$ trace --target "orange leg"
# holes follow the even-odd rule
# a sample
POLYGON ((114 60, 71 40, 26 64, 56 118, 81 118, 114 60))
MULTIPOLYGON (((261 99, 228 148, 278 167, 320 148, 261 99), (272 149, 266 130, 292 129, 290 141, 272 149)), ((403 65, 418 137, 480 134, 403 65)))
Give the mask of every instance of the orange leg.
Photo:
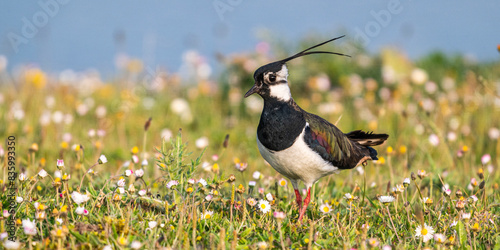
POLYGON ((304 200, 304 204, 302 208, 300 210, 299 221, 301 222, 306 211, 308 205, 310 201, 310 188, 308 188, 307 195, 305 199, 304 200))
POLYGON ((300 210, 302 207, 302 198, 299 191, 297 190, 299 189, 294 189, 296 197, 296 201, 299 207, 300 210))

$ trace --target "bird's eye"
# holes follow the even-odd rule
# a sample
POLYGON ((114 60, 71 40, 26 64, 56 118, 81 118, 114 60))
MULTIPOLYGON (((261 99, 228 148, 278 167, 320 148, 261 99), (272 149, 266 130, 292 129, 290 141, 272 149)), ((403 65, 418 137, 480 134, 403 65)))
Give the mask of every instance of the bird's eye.
POLYGON ((274 82, 276 79, 276 75, 272 74, 269 75, 269 80, 270 82, 274 82))

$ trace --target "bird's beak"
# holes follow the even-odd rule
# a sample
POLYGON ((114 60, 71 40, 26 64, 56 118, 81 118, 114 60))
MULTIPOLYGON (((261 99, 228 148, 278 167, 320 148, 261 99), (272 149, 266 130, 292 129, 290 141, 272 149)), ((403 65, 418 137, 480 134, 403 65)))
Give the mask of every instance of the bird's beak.
POLYGON ((261 88, 256 85, 258 84, 254 84, 252 87, 244 96, 246 98, 251 95, 258 92, 260 89, 261 88))

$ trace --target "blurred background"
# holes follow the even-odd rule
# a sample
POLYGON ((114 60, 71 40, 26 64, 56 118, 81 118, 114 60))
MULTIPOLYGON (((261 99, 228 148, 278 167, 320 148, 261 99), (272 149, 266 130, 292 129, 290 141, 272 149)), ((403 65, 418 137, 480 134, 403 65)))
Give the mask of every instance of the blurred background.
MULTIPOLYGON (((437 50, 452 54, 460 53, 472 60, 486 61, 497 60, 496 46, 500 41, 500 34, 498 30, 500 1, 483 1, 479 3, 464 0, 447 2, 399 0, 383 1, 378 0, 362 1, 314 1, 310 2, 281 0, 270 1, 222 0, 196 1, 150 1, 146 3, 134 1, 111 1, 42 0, 38 1, 1 1, 0 6, 0 53, 9 59, 8 68, 12 69, 21 64, 32 63, 48 71, 96 69, 106 76, 113 74, 120 65, 120 55, 126 55, 142 60, 146 66, 153 69, 160 65, 171 71, 182 70, 183 56, 188 49, 198 51, 215 71, 221 68, 216 55, 255 50, 258 42, 278 39, 292 46, 305 37, 318 34, 326 38, 343 35, 362 44, 370 53, 376 53, 386 46, 393 46, 405 52, 410 58, 415 59, 437 50)), ((360 52, 351 49, 350 54, 356 55, 360 52)))

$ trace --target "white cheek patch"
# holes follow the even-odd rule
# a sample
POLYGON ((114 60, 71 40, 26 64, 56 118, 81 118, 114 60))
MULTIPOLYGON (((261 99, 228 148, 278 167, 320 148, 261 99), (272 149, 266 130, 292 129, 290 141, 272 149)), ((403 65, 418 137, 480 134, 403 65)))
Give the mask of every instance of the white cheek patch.
POLYGON ((287 83, 283 83, 281 84, 273 85, 269 86, 270 90, 270 96, 275 97, 280 100, 285 101, 289 101, 291 98, 291 94, 290 89, 287 83))
POLYGON ((278 72, 277 73, 277 79, 280 80, 287 80, 288 74, 288 70, 286 66, 287 65, 283 65, 281 70, 278 72))

